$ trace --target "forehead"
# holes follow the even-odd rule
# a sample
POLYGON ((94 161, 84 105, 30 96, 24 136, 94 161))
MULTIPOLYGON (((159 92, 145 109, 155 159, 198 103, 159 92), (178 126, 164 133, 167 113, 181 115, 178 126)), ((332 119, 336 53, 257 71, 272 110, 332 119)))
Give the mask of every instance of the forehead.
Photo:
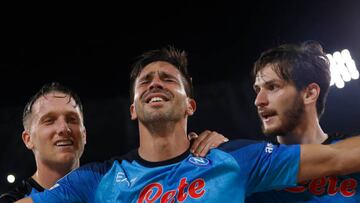
POLYGON ((163 61, 158 61, 150 63, 143 68, 138 77, 139 78, 143 77, 147 75, 163 73, 174 76, 175 77, 181 77, 181 74, 179 70, 173 65, 167 62, 163 61))
POLYGON ((63 93, 57 92, 51 92, 42 96, 34 103, 32 111, 34 115, 41 115, 54 111, 61 111, 59 112, 68 111, 72 111, 80 114, 80 110, 78 106, 76 104, 75 100, 68 95, 63 93))
POLYGON ((267 64, 266 66, 259 71, 257 72, 255 80, 255 84, 260 84, 265 83, 271 81, 283 81, 283 79, 279 77, 279 75, 273 70, 277 67, 274 66, 274 64, 267 64))

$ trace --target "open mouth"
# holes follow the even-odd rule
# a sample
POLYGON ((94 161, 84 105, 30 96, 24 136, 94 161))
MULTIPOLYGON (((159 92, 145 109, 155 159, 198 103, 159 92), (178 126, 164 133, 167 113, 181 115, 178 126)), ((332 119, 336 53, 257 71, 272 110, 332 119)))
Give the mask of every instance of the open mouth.
POLYGON ((274 111, 261 111, 257 114, 259 114, 260 118, 262 118, 262 120, 267 121, 272 117, 276 115, 276 112, 274 111))
POLYGON ((166 102, 170 100, 170 95, 166 94, 167 93, 158 92, 156 93, 150 93, 146 95, 144 95, 145 100, 144 98, 145 103, 150 103, 148 104, 155 103, 166 102))
POLYGON ((71 140, 60 140, 55 142, 55 146, 62 147, 73 146, 74 142, 71 140))
POLYGON ((151 103, 164 102, 165 100, 165 102, 169 100, 166 98, 164 98, 156 96, 154 97, 152 97, 145 102, 147 103, 151 103))

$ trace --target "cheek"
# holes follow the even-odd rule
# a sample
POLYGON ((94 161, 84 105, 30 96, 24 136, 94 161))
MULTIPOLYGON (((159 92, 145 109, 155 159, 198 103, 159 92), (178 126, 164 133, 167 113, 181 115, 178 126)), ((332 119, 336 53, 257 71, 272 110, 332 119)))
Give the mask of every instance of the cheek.
POLYGON ((289 103, 292 99, 288 97, 289 96, 283 93, 279 92, 275 94, 270 94, 268 97, 271 102, 272 103, 278 107, 279 108, 283 109, 285 107, 289 105, 289 103))
POLYGON ((85 130, 84 128, 80 126, 74 125, 75 126, 70 126, 70 129, 74 136, 79 137, 80 137, 84 134, 85 130))
POLYGON ((184 88, 176 88, 175 90, 176 94, 181 95, 183 97, 187 97, 187 96, 186 92, 184 88))
POLYGON ((288 99, 281 98, 277 104, 279 108, 283 111, 289 108, 291 101, 292 100, 288 99))
POLYGON ((144 92, 145 92, 146 88, 142 87, 137 87, 134 91, 134 101, 139 100, 144 92))
POLYGON ((135 116, 139 111, 139 110, 143 109, 142 108, 141 104, 140 106, 139 103, 136 99, 133 104, 133 108, 132 112, 135 116))
POLYGON ((33 146, 35 150, 42 151, 42 149, 44 149, 48 148, 51 143, 51 139, 48 135, 41 132, 37 132, 37 134, 33 134, 32 140, 33 146))
POLYGON ((48 127, 40 128, 36 131, 37 137, 40 140, 49 140, 51 139, 53 134, 57 133, 56 132, 55 128, 51 126, 46 126, 48 127))
POLYGON ((77 137, 86 139, 86 130, 84 126, 79 126, 81 127, 76 127, 74 130, 76 131, 73 131, 77 137))
POLYGON ((294 98, 288 98, 286 99, 280 100, 282 101, 278 103, 278 107, 277 112, 281 117, 281 119, 285 121, 288 120, 288 115, 290 111, 291 113, 294 108, 293 101, 294 103, 294 98))
POLYGON ((134 99, 134 104, 139 98, 139 93, 135 93, 134 96, 133 101, 134 99))

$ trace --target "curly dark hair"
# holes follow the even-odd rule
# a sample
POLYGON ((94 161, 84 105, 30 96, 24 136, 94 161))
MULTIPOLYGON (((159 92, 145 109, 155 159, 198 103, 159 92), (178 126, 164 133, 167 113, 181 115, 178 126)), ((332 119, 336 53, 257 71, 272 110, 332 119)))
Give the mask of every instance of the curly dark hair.
POLYGON ((299 45, 295 44, 284 44, 269 50, 263 52, 255 63, 253 70, 253 77, 255 78, 258 72, 262 70, 267 64, 273 64, 273 69, 279 77, 286 81, 294 84, 298 91, 303 89, 311 83, 315 83, 318 84, 321 90, 316 104, 318 117, 320 118, 324 111, 330 84, 330 63, 319 42, 315 41, 305 41, 299 45))
POLYGON ((130 99, 133 103, 134 93, 134 86, 136 78, 137 78, 146 65, 156 61, 164 61, 169 63, 173 65, 180 71, 184 84, 186 93, 189 98, 194 98, 193 87, 192 80, 189 74, 187 69, 188 63, 187 56, 185 51, 181 51, 177 49, 172 46, 168 46, 157 50, 153 50, 146 52, 140 56, 139 56, 137 61, 133 64, 131 73, 130 74, 130 83, 129 87, 130 99))

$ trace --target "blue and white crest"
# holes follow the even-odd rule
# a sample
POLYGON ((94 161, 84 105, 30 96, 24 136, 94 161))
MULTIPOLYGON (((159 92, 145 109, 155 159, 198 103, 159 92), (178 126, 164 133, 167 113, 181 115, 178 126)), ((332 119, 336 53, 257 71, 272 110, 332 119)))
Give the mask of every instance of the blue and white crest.
POLYGON ((206 158, 198 157, 191 157, 187 160, 191 163, 195 165, 205 167, 209 165, 210 165, 210 160, 206 158))

